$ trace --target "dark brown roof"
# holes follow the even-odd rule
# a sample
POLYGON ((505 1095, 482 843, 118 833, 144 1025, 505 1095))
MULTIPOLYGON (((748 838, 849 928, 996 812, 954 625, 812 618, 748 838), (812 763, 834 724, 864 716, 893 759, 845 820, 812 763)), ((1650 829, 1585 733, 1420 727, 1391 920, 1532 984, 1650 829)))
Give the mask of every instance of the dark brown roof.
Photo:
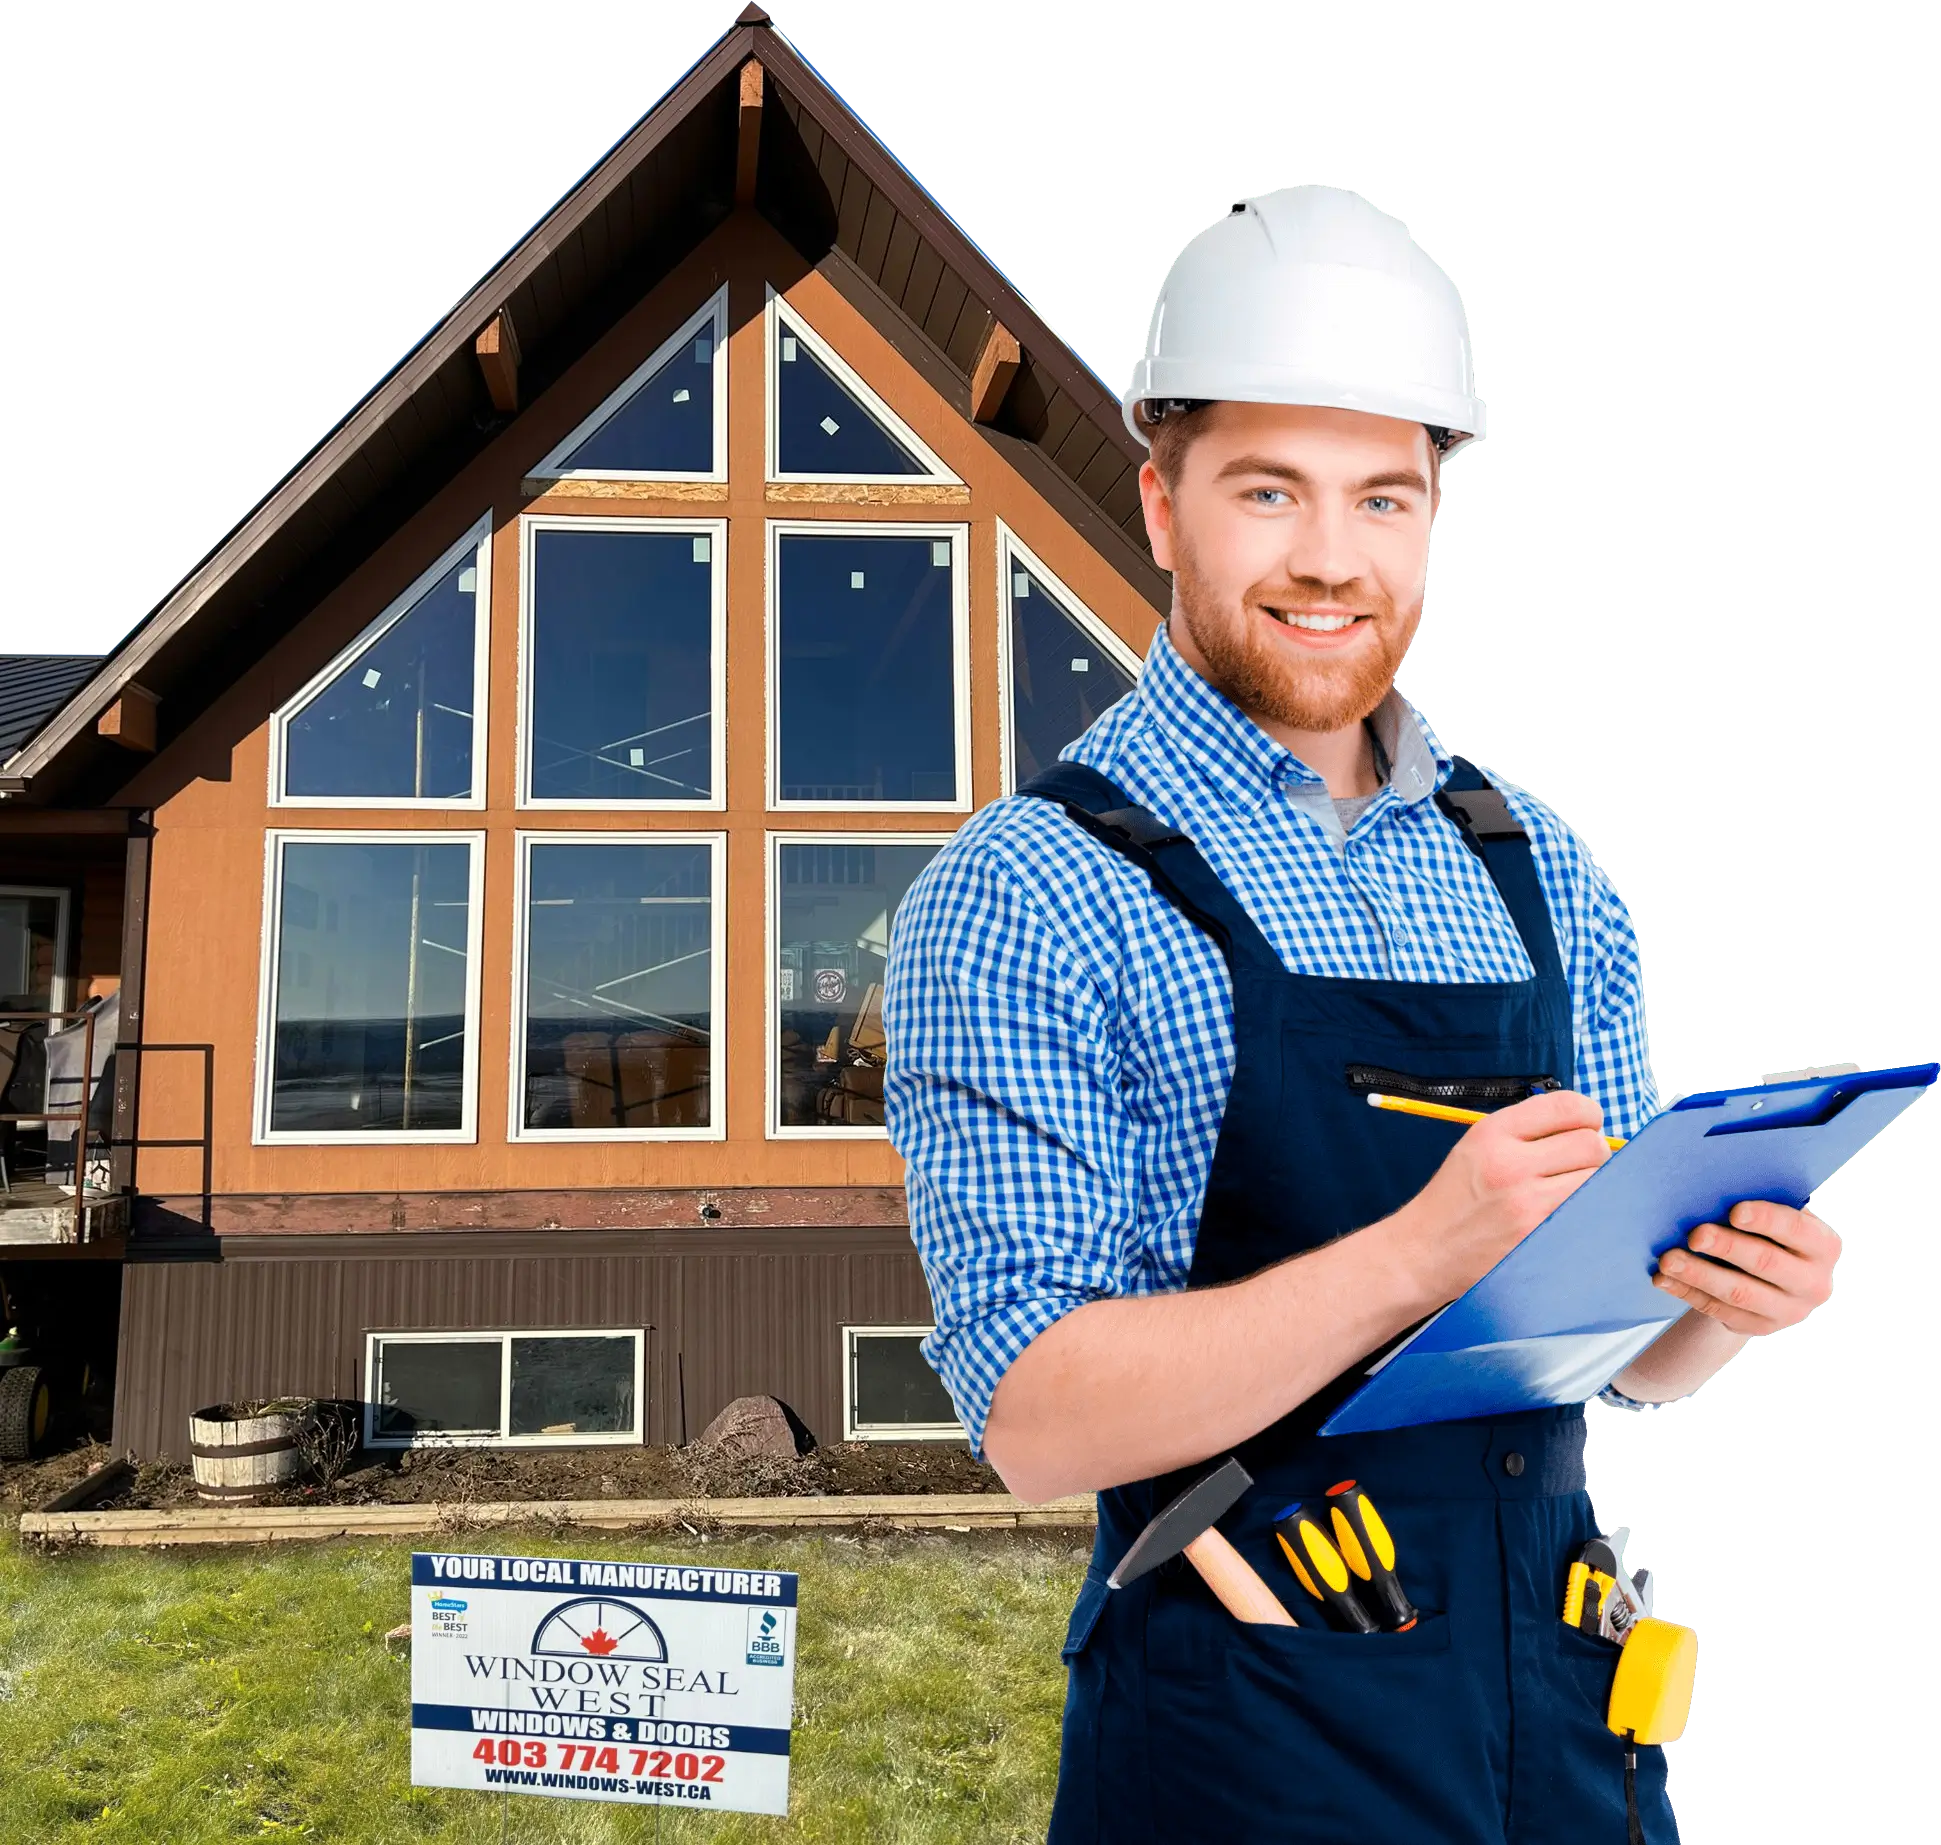
POLYGON ((127 756, 96 737, 95 719, 131 678, 156 696, 163 745, 512 420, 493 408, 471 346, 480 329, 504 308, 519 337, 521 396, 530 403, 734 208, 740 67, 755 58, 765 71, 755 203, 809 261, 817 263, 941 391, 967 410, 970 374, 991 319, 1000 320, 1022 346, 1021 368, 993 424, 978 427, 1141 593, 1163 610, 1167 586, 1146 551, 1135 477, 1145 452, 1122 426, 1117 401, 753 5, 733 27, 103 661, 98 671, 0 772, 0 791, 59 806, 107 802, 127 773, 127 756))

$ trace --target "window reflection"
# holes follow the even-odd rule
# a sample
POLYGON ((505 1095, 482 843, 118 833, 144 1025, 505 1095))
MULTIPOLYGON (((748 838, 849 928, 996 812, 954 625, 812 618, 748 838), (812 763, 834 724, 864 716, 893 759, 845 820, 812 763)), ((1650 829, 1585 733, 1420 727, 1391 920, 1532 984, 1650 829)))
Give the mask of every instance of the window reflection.
POLYGON ((528 848, 527 951, 522 1120, 527 1129, 569 1131, 699 1129, 709 1126, 712 1035, 712 859, 706 844, 532 842, 528 848))
POLYGON ((1010 613, 1010 764, 1014 788, 1055 762, 1063 748, 1086 730, 1109 707, 1133 688, 1133 678, 1053 596, 1040 578, 1014 556, 1007 560, 1010 613))
POLYGON ((272 1131, 297 1133, 447 1131, 464 1127, 469 945, 470 844, 293 840, 281 844, 269 1124, 272 1131))
POLYGON ((558 464, 566 471, 618 474, 651 473, 706 475, 714 471, 714 406, 717 335, 716 315, 711 311, 679 339, 670 355, 608 418, 558 464))
POLYGON ((713 629, 714 537, 710 531, 546 529, 531 532, 531 574, 529 797, 539 800, 692 802, 710 800, 713 789, 713 629))
POLYGON ((784 315, 777 313, 774 332, 774 439, 777 470, 781 475, 895 477, 929 474, 929 466, 896 437, 830 369, 784 315))
POLYGON ((783 1128, 882 1127, 884 1044, 882 998, 890 934, 896 910, 918 875, 942 847, 942 837, 934 844, 874 844, 849 841, 781 842, 777 849, 777 935, 778 1125, 783 1128))
POLYGON ((948 803, 959 798, 954 605, 954 545, 942 536, 783 532, 777 539, 776 605, 778 793, 783 801, 948 803))
POLYGON ((470 549, 386 629, 353 657, 284 725, 284 794, 292 798, 459 799, 473 794, 476 604, 479 552, 470 549))

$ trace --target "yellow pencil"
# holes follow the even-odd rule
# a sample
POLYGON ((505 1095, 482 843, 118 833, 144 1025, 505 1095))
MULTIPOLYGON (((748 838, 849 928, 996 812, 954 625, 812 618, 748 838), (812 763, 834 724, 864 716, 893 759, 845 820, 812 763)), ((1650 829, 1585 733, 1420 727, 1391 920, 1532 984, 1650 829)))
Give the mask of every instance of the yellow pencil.
MULTIPOLYGON (((1367 1099, 1370 1106, 1463 1125, 1473 1124, 1486 1118, 1484 1112, 1407 1098, 1371 1093, 1367 1099)), ((1607 1144, 1614 1151, 1627 1144, 1622 1137, 1605 1136, 1607 1144)))

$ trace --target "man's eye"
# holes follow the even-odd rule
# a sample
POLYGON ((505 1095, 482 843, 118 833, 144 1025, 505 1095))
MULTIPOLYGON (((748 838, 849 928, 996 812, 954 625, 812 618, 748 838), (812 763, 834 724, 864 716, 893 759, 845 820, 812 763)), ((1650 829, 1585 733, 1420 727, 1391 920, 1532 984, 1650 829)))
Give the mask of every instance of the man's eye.
POLYGON ((1251 490, 1249 496, 1255 503, 1265 505, 1279 505, 1291 503, 1291 497, 1285 490, 1265 487, 1251 490))
POLYGON ((1386 496, 1375 495, 1364 502, 1367 507, 1379 514, 1400 510, 1400 503, 1386 496))

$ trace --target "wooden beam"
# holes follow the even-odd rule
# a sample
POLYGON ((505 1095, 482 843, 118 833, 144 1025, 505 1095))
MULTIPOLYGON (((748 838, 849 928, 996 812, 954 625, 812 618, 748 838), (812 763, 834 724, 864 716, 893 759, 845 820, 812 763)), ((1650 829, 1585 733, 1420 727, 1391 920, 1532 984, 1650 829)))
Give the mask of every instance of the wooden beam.
MULTIPOLYGON (((143 814, 131 824, 125 848, 119 978, 118 1042, 134 1046, 141 1041, 145 1007, 145 971, 153 816, 143 814)), ((112 1188, 119 1192, 131 1188, 135 1181, 134 1141, 137 1135, 141 1056, 131 1050, 114 1059, 111 1173, 112 1188)))
POLYGON ((130 682, 97 721, 97 730, 100 735, 131 751, 149 753, 155 751, 157 739, 156 720, 157 697, 138 684, 130 682))
POLYGON ((1001 1492, 973 1494, 830 1495, 646 1500, 537 1501, 450 1505, 434 1502, 340 1506, 181 1507, 164 1510, 39 1510, 23 1513, 18 1531, 25 1542, 90 1543, 106 1547, 254 1543, 360 1535, 393 1535, 444 1529, 531 1524, 617 1530, 702 1524, 733 1528, 819 1530, 866 1523, 899 1529, 1084 1528, 1096 1523, 1096 1499, 1088 1494, 1031 1504, 1001 1492))
POLYGON ((759 162, 760 134, 764 86, 763 69, 759 62, 751 59, 740 69, 739 112, 735 196, 736 206, 748 206, 754 203, 759 162))
POLYGON ((493 405, 508 415, 518 409, 518 373, 520 349, 509 311, 502 307, 475 340, 475 350, 493 405))
POLYGON ((970 393, 973 421, 986 424, 994 420, 1017 373, 1021 360, 1021 350, 1017 339, 999 322, 993 319, 972 373, 970 393))

